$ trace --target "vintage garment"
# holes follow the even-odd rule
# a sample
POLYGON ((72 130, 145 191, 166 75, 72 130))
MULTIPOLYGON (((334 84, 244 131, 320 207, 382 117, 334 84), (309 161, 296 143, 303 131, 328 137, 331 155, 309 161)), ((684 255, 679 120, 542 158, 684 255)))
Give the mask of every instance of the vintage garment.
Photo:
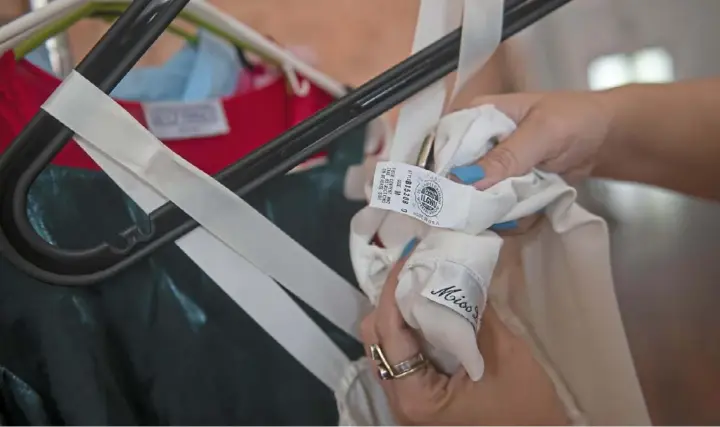
MULTIPOLYGON (((469 322, 445 305, 427 297, 425 291, 453 286, 470 296, 472 286, 479 289, 481 313, 488 299, 511 329, 533 345, 536 357, 552 379, 572 421, 577 424, 647 424, 649 420, 624 333, 610 275, 608 237, 604 222, 575 204, 575 191, 554 174, 534 172, 525 176, 506 180, 483 192, 467 187, 469 198, 468 221, 462 229, 452 230, 425 226, 416 228, 402 240, 419 237, 421 241, 400 274, 395 298, 407 323, 421 332, 430 345, 428 351, 446 372, 454 372, 460 363, 476 380, 482 376, 483 362, 476 345, 476 331, 469 322), (493 277, 503 239, 487 229, 493 224, 523 218, 541 210, 546 219, 525 236, 517 238, 516 252, 506 252, 508 257, 522 256, 512 280, 493 277)), ((493 137, 504 138, 515 129, 514 123, 491 105, 448 114, 438 123, 435 149, 436 171, 445 176, 453 167, 468 164, 484 155, 492 146, 493 137)), ((367 244, 377 228, 369 218, 377 211, 363 210, 353 220, 352 252, 361 286, 371 295, 377 295, 384 281, 373 270, 359 270, 358 266, 378 268, 386 258, 391 266, 397 254, 377 248, 367 244)))
MULTIPOLYGON (((234 95, 243 68, 237 47, 207 31, 200 29, 197 35, 197 44, 187 43, 167 61, 159 66, 137 67, 129 71, 111 93, 114 98, 129 101, 153 102, 162 101, 175 101, 192 102, 234 95)), ((53 73, 46 45, 42 46, 28 54, 25 59, 48 73, 53 73)))
MULTIPOLYGON (((324 425, 337 423, 338 416, 334 394, 308 372, 227 297, 176 245, 170 245, 122 274, 96 286, 77 289, 49 286, 27 277, 0 258, 0 342, 7 343, 0 350, 3 377, 0 407, 7 423, 76 424, 301 424, 324 425)), ((245 198, 252 206, 348 281, 353 281, 346 236, 350 218, 362 205, 348 200, 343 195, 347 168, 363 160, 363 131, 357 131, 327 151, 327 163, 271 181, 245 198)), ((143 213, 74 143, 37 179, 31 191, 28 209, 36 229, 48 241, 66 248, 86 248, 107 239, 111 241, 119 230, 145 219, 143 213)), ((3 59, 0 99, 1 144, 4 148, 42 102, 42 82, 55 83, 30 64, 3 59)), ((228 144, 243 145, 261 126, 249 127, 239 115, 227 136, 166 143, 210 172, 235 160, 222 147, 228 144), (193 152, 193 144, 205 145, 193 152)), ((360 344, 298 300, 300 306, 351 359, 363 354, 360 344)), ((278 134, 302 114, 288 114, 288 101, 263 110, 264 123, 276 124, 278 134)), ((256 87, 260 92, 274 86, 270 85, 256 87)), ((275 132, 265 129, 266 140, 275 132)), ((48 83, 46 95, 53 91, 48 83)))
MULTIPOLYGON (((239 79, 235 94, 217 101, 224 112, 231 132, 207 137, 187 138, 165 142, 172 150, 207 173, 214 174, 218 172, 327 105, 332 101, 332 97, 314 85, 310 85, 310 93, 304 97, 294 96, 288 92, 287 85, 281 74, 257 66, 254 70, 245 70, 239 79)), ((0 151, 4 149, 58 86, 61 81, 25 60, 15 61, 13 53, 9 52, 0 57, 0 114, 6 122, 0 128, 0 151)), ((53 164, 98 170, 97 165, 72 141, 55 158, 53 164)), ((146 110, 149 104, 127 101, 119 102, 140 123, 147 126, 146 110)), ((314 157, 315 165, 325 157, 321 153, 314 157)))
MULTIPOLYGON (((453 167, 471 164, 484 155, 497 139, 502 139, 515 129, 515 123, 489 105, 443 115, 444 105, 452 99, 469 75, 478 70, 496 47, 501 29, 502 3, 465 1, 458 76, 451 94, 442 82, 427 88, 402 107, 394 139, 383 160, 391 162, 378 164, 367 194, 372 205, 383 209, 366 207, 353 218, 351 229, 351 253, 358 283, 375 303, 389 271, 411 238, 420 238, 420 242, 401 271, 395 298, 406 322, 423 336, 427 353, 442 370, 451 374, 462 366, 473 380, 481 379, 485 366, 475 338, 486 302, 492 303, 508 326, 532 345, 536 359, 544 366, 566 408, 567 414, 574 424, 649 424, 649 418, 632 360, 615 297, 609 261, 608 233, 603 219, 591 215, 575 204, 575 191, 556 176, 535 171, 525 176, 508 179, 483 192, 445 179, 453 167), (512 281, 493 277, 504 240, 488 229, 494 224, 519 219, 540 212, 546 219, 517 246, 522 275, 514 275, 512 281), (434 174, 403 165, 414 164, 428 135, 434 135, 434 174), (396 206, 390 200, 407 197, 396 206), (443 211, 446 223, 437 224, 443 211), (406 175, 393 175, 398 170, 408 171, 406 175), (419 192, 426 188, 434 189, 429 194, 419 192), (402 205, 415 210, 416 218, 402 205), (410 183, 404 194, 403 183, 410 183)), ((414 50, 443 36, 455 2, 440 3, 424 0, 421 4, 414 50)))

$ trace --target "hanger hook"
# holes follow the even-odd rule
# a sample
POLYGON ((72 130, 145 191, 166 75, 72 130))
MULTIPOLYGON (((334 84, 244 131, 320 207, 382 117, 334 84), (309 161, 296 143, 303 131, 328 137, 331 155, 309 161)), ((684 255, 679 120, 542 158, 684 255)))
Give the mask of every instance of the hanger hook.
POLYGON ((300 79, 297 74, 294 68, 287 64, 283 64, 282 69, 285 74, 294 94, 300 97, 305 97, 309 94, 311 87, 309 81, 306 79, 300 79))

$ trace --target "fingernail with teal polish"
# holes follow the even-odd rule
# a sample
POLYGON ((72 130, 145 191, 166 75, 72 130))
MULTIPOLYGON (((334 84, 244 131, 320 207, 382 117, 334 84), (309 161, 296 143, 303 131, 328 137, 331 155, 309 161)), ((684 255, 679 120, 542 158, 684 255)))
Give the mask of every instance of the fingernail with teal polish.
POLYGON ((505 231, 514 229, 518 227, 518 223, 515 219, 510 221, 504 222, 496 224, 494 224, 491 228, 491 230, 496 231, 505 231))
POLYGON ((401 254, 401 258, 404 258, 408 256, 413 250, 417 244, 418 243, 418 239, 417 238, 413 238, 413 239, 409 241, 407 245, 404 248, 401 254))
POLYGON ((483 168, 478 165, 468 165, 454 168, 449 172, 456 176, 462 183, 467 184, 472 184, 479 181, 485 177, 485 173, 483 168))

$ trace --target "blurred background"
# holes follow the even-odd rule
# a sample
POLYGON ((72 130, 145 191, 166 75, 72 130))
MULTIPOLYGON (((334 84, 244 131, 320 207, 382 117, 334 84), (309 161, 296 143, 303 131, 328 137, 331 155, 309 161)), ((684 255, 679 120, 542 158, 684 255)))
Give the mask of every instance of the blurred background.
MULTIPOLYGON (((720 214, 718 205, 658 189, 627 183, 590 181, 580 188, 584 205, 607 218, 612 228, 614 272, 617 290, 630 343, 652 416, 655 424, 720 424, 720 318, 715 303, 720 300, 720 266, 716 259, 720 249, 720 232, 715 223, 720 214)), ((720 6, 719 0, 577 0, 503 45, 488 65, 458 99, 460 106, 483 94, 528 90, 603 89, 633 82, 668 82, 720 74, 720 53, 718 49, 720 6)), ((409 56, 419 0, 211 0, 213 4, 284 45, 295 49, 317 67, 344 83, 357 86, 409 56)), ((105 23, 84 19, 55 41, 69 50, 68 62, 78 62, 109 26, 105 23)), ((182 46, 182 38, 164 36, 141 61, 146 65, 163 63, 182 46)), ((32 2, 25 0, 0 0, 0 17, 6 21, 26 11, 32 2)))

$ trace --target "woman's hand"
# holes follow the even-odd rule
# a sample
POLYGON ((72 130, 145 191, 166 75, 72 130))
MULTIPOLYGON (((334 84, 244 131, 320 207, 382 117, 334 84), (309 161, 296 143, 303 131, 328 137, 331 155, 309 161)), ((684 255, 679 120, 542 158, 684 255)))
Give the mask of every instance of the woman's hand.
MULTIPOLYGON (((453 376, 443 375, 430 365, 403 378, 387 380, 380 380, 396 421, 404 425, 523 425, 540 424, 559 425, 568 423, 562 404, 557 396, 553 385, 543 369, 534 359, 529 345, 512 334, 497 316, 492 307, 488 306, 484 314, 478 338, 478 343, 486 364, 484 376, 479 382, 472 382, 462 368, 453 376)), ((362 322, 362 334, 366 349, 372 344, 379 344, 390 363, 396 364, 417 354, 421 349, 415 332, 404 321, 395 301, 396 278, 407 258, 403 258, 393 269, 383 289, 377 309, 362 322)))
POLYGON ((477 163, 480 168, 475 176, 483 178, 471 183, 479 189, 484 190, 507 178, 524 175, 535 167, 550 172, 558 173, 570 181, 588 176, 595 165, 599 151, 609 135, 613 109, 606 104, 603 92, 568 92, 564 93, 530 94, 514 94, 484 97, 477 100, 475 105, 492 104, 518 124, 517 130, 500 143, 477 163))

